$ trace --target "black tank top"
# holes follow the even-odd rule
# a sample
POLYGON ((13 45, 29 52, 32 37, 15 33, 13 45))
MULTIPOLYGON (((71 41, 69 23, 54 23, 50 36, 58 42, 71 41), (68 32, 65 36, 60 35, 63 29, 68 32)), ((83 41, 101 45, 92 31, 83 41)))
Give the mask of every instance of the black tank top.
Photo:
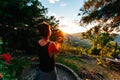
POLYGON ((38 52, 39 56, 39 67, 42 71, 46 72, 50 72, 50 71, 54 70, 54 64, 55 66, 54 58, 54 54, 51 58, 49 55, 48 48, 50 42, 49 42, 44 46, 40 46, 38 43, 38 50, 39 54, 38 52))

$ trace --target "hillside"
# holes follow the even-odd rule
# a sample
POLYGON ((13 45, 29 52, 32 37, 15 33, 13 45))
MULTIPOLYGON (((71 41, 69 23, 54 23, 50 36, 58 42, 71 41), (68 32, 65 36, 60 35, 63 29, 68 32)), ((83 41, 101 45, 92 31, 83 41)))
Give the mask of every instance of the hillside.
POLYGON ((81 33, 68 34, 66 32, 65 37, 67 40, 69 38, 71 41, 73 46, 76 46, 74 47, 79 46, 84 47, 84 48, 92 46, 91 45, 90 40, 86 39, 82 40, 81 37, 81 33))
POLYGON ((117 36, 116 36, 115 40, 118 44, 119 46, 120 44, 120 34, 117 36))
MULTIPOLYGON (((69 38, 73 44, 73 46, 77 46, 86 47, 90 47, 91 45, 91 44, 90 40, 86 39, 82 40, 81 37, 81 33, 79 33, 69 34, 65 33, 65 38, 69 38)), ((114 38, 116 39, 115 40, 118 44, 119 46, 120 44, 120 34, 114 38)))

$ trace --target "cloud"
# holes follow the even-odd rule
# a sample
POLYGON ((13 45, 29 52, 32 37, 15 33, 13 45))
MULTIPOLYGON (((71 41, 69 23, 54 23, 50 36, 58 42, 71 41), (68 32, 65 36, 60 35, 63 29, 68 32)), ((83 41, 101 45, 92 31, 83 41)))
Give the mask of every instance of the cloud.
POLYGON ((72 22, 73 24, 80 25, 80 24, 79 20, 73 20, 72 22))
POLYGON ((58 15, 54 12, 49 10, 48 16, 55 16, 56 17, 58 15))
POLYGON ((67 5, 66 3, 61 2, 60 6, 63 7, 67 5))
POLYGON ((54 4, 54 3, 60 1, 58 0, 48 0, 50 4, 51 3, 54 4))
POLYGON ((58 19, 62 19, 61 20, 65 18, 64 16, 58 16, 58 19))
POLYGON ((59 29, 63 30, 62 31, 70 34, 74 33, 83 32, 87 30, 83 27, 80 27, 79 25, 79 21, 77 20, 73 20, 69 18, 63 17, 59 17, 60 22, 59 27, 60 25, 59 29))
POLYGON ((51 13, 52 16, 56 16, 56 13, 51 13))

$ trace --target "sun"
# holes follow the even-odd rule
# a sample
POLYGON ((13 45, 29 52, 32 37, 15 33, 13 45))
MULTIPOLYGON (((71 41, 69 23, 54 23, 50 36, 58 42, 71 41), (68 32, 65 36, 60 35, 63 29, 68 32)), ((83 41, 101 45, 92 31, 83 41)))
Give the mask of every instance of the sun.
POLYGON ((82 32, 86 31, 84 30, 86 29, 78 26, 79 27, 75 26, 71 27, 73 26, 69 27, 71 26, 67 26, 65 27, 60 27, 59 29, 63 31, 65 33, 72 34, 82 32))
POLYGON ((81 27, 79 24, 79 20, 75 20, 70 18, 63 17, 61 18, 62 17, 58 18, 60 22, 59 23, 59 29, 63 31, 65 33, 72 34, 81 32, 85 32, 86 30, 86 28, 85 27, 81 27))

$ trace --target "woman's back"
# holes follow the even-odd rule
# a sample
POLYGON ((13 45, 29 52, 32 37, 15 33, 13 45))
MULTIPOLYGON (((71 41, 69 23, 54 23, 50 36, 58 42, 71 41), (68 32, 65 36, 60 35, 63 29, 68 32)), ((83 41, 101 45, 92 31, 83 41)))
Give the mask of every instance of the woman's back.
POLYGON ((54 70, 54 63, 55 65, 54 59, 54 55, 51 56, 53 57, 50 57, 48 49, 50 43, 49 41, 46 45, 42 46, 38 44, 38 50, 39 54, 38 52, 39 58, 39 62, 40 62, 39 66, 41 70, 45 72, 49 72, 53 70, 54 70))

